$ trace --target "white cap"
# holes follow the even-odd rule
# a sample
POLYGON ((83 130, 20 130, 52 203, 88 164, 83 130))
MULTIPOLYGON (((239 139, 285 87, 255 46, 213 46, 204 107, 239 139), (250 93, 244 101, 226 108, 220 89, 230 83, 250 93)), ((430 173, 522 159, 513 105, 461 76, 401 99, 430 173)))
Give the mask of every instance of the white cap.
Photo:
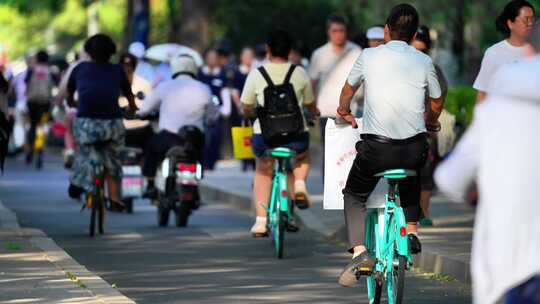
POLYGON ((191 56, 184 54, 179 54, 181 55, 174 56, 170 61, 171 71, 174 76, 174 74, 183 73, 188 73, 193 75, 193 76, 197 75, 197 66, 195 60, 191 56))
POLYGON ((375 26, 368 29, 366 35, 367 39, 371 40, 374 39, 384 39, 384 28, 379 26, 375 26))
POLYGON ((132 42, 129 47, 128 52, 139 59, 143 58, 145 54, 145 47, 143 43, 139 42, 132 42))

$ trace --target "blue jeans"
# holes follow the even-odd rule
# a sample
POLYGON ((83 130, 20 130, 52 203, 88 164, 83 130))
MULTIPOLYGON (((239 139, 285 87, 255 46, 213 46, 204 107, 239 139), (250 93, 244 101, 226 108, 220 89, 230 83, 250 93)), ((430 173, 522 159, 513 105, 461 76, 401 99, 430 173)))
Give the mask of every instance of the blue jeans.
MULTIPOLYGON (((290 149, 294 151, 298 154, 302 153, 308 150, 309 146, 309 133, 305 132, 296 140, 280 146, 281 147, 285 147, 290 149)), ((267 146, 261 134, 254 134, 252 137, 252 145, 253 151, 256 157, 259 158, 264 157, 265 151, 271 148, 267 146)))
POLYGON ((506 295, 505 304, 536 304, 540 303, 540 276, 535 276, 526 282, 510 290, 506 295))

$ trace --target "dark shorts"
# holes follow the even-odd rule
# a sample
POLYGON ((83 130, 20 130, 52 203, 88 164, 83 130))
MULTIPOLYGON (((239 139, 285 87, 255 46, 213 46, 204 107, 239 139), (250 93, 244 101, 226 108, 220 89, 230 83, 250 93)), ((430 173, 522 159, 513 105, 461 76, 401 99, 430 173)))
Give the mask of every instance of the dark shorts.
MULTIPOLYGON (((298 154, 308 151, 310 138, 309 137, 309 133, 305 132, 297 139, 286 144, 279 146, 281 147, 285 147, 290 149, 294 151, 298 154)), ((252 145, 253 151, 256 157, 259 158, 263 157, 266 151, 271 148, 267 146, 261 134, 254 134, 252 137, 252 145)))

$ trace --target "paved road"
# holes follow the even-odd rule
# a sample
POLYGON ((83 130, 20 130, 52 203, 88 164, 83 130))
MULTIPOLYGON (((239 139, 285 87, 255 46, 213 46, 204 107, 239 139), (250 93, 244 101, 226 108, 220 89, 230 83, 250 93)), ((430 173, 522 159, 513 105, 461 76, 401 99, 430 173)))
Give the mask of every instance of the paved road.
MULTIPOLYGON (((58 162, 46 163, 44 172, 31 171, 19 163, 9 162, 5 174, 0 179, 0 197, 6 206, 17 212, 21 226, 42 229, 79 262, 111 284, 116 284, 121 292, 139 303, 367 303, 364 284, 359 284, 358 288, 343 289, 337 285, 336 278, 340 270, 347 262, 347 256, 342 248, 322 240, 319 236, 304 229, 299 234, 287 234, 286 259, 277 261, 272 255, 273 251, 269 239, 252 239, 247 232, 252 220, 248 215, 217 203, 205 205, 191 219, 190 228, 157 228, 155 210, 144 201, 137 202, 135 214, 109 214, 105 236, 90 239, 86 236, 89 214, 79 212, 81 206, 67 198, 67 175, 58 162)), ((460 284, 432 280, 420 275, 411 274, 407 277, 405 298, 407 303, 470 303, 470 292, 460 284)))

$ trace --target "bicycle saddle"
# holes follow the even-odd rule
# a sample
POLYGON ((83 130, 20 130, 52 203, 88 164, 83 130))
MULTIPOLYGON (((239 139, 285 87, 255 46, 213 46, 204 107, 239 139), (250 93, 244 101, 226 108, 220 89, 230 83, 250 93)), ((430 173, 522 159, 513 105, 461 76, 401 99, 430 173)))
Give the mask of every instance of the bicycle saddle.
POLYGON ((383 177, 387 179, 403 179, 410 176, 416 176, 417 172, 413 170, 399 169, 389 169, 391 170, 386 170, 386 171, 375 174, 376 177, 383 177))
POLYGON ((277 148, 271 149, 266 151, 265 155, 281 158, 289 158, 293 157, 296 153, 292 150, 288 148, 283 147, 279 147, 277 148))

